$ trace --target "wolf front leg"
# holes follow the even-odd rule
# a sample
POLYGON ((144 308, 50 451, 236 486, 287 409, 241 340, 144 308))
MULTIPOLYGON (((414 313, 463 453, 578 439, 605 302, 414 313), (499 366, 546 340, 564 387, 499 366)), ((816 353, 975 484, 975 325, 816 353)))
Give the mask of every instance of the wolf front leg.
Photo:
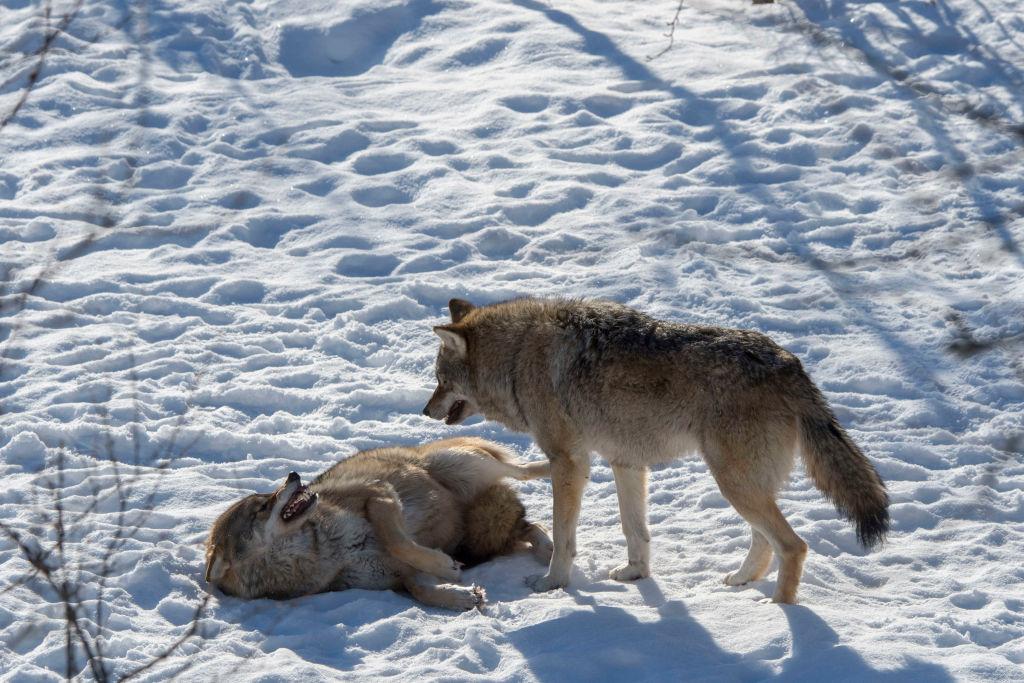
POLYGON ((610 578, 621 581, 629 581, 649 577, 649 547, 650 537, 647 524, 647 467, 636 468, 612 465, 619 505, 621 526, 627 542, 627 563, 617 567, 610 572, 610 578))
POLYGON ((486 595, 482 587, 475 585, 470 586, 440 585, 435 577, 420 572, 416 572, 404 578, 403 582, 406 589, 414 598, 427 605, 454 610, 465 611, 475 608, 480 609, 485 605, 486 595))
POLYGON ((576 552, 576 533, 583 492, 589 472, 589 457, 564 455, 551 458, 551 476, 553 496, 553 552, 547 574, 532 576, 527 579, 527 584, 537 592, 544 592, 567 586, 576 552))

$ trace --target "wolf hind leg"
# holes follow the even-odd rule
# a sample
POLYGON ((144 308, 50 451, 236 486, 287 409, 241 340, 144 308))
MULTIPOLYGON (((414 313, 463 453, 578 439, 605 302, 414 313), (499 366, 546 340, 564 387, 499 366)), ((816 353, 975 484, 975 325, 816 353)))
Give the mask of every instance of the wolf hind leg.
POLYGON ((750 416, 744 421, 737 415, 737 427, 706 438, 703 444, 704 457, 723 495, 752 528, 752 543, 746 559, 734 576, 733 582, 743 578, 744 570, 753 577, 768 564, 771 556, 755 535, 760 534, 780 561, 776 589, 772 597, 772 602, 789 603, 795 602, 808 546, 792 529, 777 506, 776 492, 791 470, 796 446, 795 426, 784 420, 758 420, 750 416))
POLYGON ((384 549, 396 559, 422 572, 453 582, 459 580, 461 573, 461 565, 444 552, 418 544, 407 532, 402 515, 402 506, 393 489, 389 487, 381 487, 372 492, 366 503, 367 517, 384 549))
MULTIPOLYGON (((777 505, 771 492, 751 490, 748 483, 744 484, 726 476, 715 475, 723 495, 752 527, 754 534, 761 535, 779 558, 779 569, 776 588, 771 602, 794 604, 802 572, 803 563, 807 553, 807 545, 793 530, 783 516, 777 505)), ((748 558, 735 574, 740 574, 746 569, 762 568, 770 558, 754 536, 748 558), (748 561, 754 566, 748 568, 748 561)))
POLYGON ((627 563, 610 570, 610 578, 620 581, 630 581, 650 576, 649 559, 649 548, 650 538, 647 522, 647 468, 640 468, 619 466, 612 464, 620 512, 620 520, 627 544, 627 563))
POLYGON ((780 560, 776 589, 771 600, 777 603, 796 603, 796 597, 802 572, 803 564, 807 554, 807 545, 792 529, 771 497, 766 497, 750 505, 746 505, 741 509, 738 505, 736 510, 750 522, 751 526, 762 533, 780 560))
POLYGON ((765 536, 751 526, 752 538, 750 548, 746 557, 739 569, 724 576, 724 583, 731 586, 737 586, 761 579, 766 574, 772 558, 772 549, 765 536))
POLYGON ((453 610, 466 611, 475 608, 479 609, 484 606, 486 598, 484 589, 478 585, 464 586, 439 584, 435 577, 421 572, 416 572, 404 578, 403 583, 406 590, 417 600, 427 605, 453 610))

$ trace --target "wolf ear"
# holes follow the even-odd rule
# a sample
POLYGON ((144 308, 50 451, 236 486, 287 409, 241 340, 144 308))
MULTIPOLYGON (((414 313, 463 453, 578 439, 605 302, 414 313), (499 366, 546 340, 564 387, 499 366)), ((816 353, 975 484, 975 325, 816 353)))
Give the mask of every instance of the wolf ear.
POLYGON ((463 299, 454 298, 449 301, 448 305, 451 315, 453 323, 458 323, 470 312, 476 307, 473 304, 463 299))
POLYGON ((221 580, 231 565, 223 560, 217 550, 215 545, 210 552, 207 561, 205 575, 205 580, 209 583, 213 583, 221 580))
POLYGON ((443 346, 455 351, 459 356, 464 358, 467 354, 467 347, 465 338, 461 332, 449 326, 437 326, 432 329, 441 338, 443 346))

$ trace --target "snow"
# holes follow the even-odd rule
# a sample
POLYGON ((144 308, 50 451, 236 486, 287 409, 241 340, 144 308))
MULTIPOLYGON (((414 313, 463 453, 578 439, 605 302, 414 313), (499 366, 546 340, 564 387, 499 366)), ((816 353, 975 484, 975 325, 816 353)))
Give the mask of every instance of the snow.
MULTIPOLYGON (((706 0, 684 3, 672 49, 658 58, 676 2, 439 0, 235 2, 165 0, 130 18, 125 2, 87 3, 56 44, 25 107, 0 134, 0 264, 6 274, 0 383, 0 521, 48 545, 54 540, 38 522, 56 485, 73 511, 102 500, 69 540, 69 557, 83 562, 83 596, 98 596, 97 563, 116 532, 119 512, 107 444, 124 464, 140 459, 124 512, 138 530, 114 555, 104 590, 104 650, 111 672, 123 675, 184 634, 204 593, 202 541, 214 517, 241 494, 268 490, 292 469, 307 477, 361 448, 471 434, 497 439, 532 460, 543 457, 529 439, 478 419, 452 429, 419 414, 431 390, 436 325, 453 295, 485 303, 520 295, 603 296, 666 318, 763 330, 798 355, 889 485, 894 529, 886 546, 867 554, 798 466, 780 506, 810 548, 798 606, 764 605, 775 577, 736 589, 720 581, 742 561, 747 527, 724 501, 699 458, 683 459, 651 474, 652 578, 628 585, 608 580, 607 571, 625 558, 611 471, 597 459, 585 498, 571 588, 533 595, 522 580, 539 569, 528 555, 505 557, 465 573, 490 596, 484 613, 448 614, 390 592, 348 591, 277 603, 212 596, 201 631, 144 679, 184 679, 335 680, 348 678, 478 680, 1020 680, 1024 675, 1024 365, 1023 217, 1024 26, 1011 0, 787 1, 772 5, 706 0)), ((0 675, 6 680, 57 680, 64 673, 64 628, 56 598, 36 583, 0 594, 0 675)), ((40 4, 8 1, 0 11, 0 113, 14 107, 41 43, 40 4)), ((550 484, 542 481, 520 486, 531 517, 550 523, 550 484)), ((12 583, 29 568, 7 542, 0 546, 0 584, 12 583)))

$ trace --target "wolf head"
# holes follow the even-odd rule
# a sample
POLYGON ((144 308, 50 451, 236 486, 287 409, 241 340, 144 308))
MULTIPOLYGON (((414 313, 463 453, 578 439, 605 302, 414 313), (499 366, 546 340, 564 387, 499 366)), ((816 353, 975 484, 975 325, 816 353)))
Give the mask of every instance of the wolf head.
POLYGON ((284 598, 316 592, 323 588, 314 584, 317 579, 317 546, 315 524, 306 524, 317 503, 317 495, 302 485, 299 475, 293 471, 277 490, 269 494, 253 494, 232 505, 215 521, 207 542, 205 579, 229 595, 247 598, 269 597, 284 598))
POLYGON ((435 372, 438 385, 423 410, 423 414, 435 419, 443 420, 450 425, 458 424, 479 411, 471 397, 470 384, 470 368, 468 358, 468 345, 465 328, 459 324, 475 307, 467 301, 459 299, 452 299, 449 304, 453 324, 433 328, 441 340, 441 345, 437 358, 435 372))

